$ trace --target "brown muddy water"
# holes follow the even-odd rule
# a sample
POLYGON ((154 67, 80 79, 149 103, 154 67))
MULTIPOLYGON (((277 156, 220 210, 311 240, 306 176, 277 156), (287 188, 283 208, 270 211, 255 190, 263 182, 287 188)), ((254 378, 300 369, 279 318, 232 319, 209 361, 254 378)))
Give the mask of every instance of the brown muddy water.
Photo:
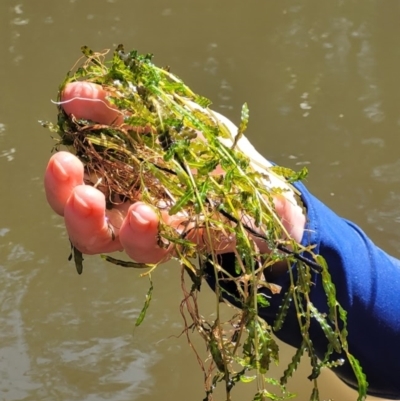
MULTIPOLYGON (((400 97, 399 93, 400 49, 397 42, 400 35, 400 3, 396 1, 356 0, 285 1, 191 0, 148 1, 128 0, 1 0, 0 5, 0 178, 0 400, 150 401, 163 399, 200 400, 204 397, 201 373, 184 338, 177 338, 183 325, 178 309, 180 298, 178 267, 173 264, 162 266, 155 275, 154 299, 145 322, 133 333, 134 321, 140 311, 147 288, 147 280, 138 278, 138 273, 103 263, 98 257, 86 257, 84 275, 78 276, 72 264, 67 261, 69 246, 61 218, 55 216, 45 202, 42 177, 53 144, 49 132, 40 127, 38 120, 55 120, 55 107, 50 101, 55 98, 58 85, 80 54, 80 46, 85 44, 98 51, 124 42, 126 48, 155 53, 157 65, 168 65, 196 91, 214 100, 214 108, 238 123, 242 102, 248 102, 251 114, 248 135, 261 152, 275 162, 295 168, 306 164, 309 169, 308 187, 339 213, 361 225, 378 244, 396 256, 400 256, 400 160, 399 153, 400 97)), ((357 396, 329 372, 325 372, 320 383, 322 397, 338 400, 355 400, 357 396)), ((309 399, 309 367, 306 361, 289 386, 301 401, 309 399)), ((251 400, 252 390, 244 385, 234 393, 234 400, 251 400)), ((203 305, 211 310, 215 298, 204 289, 203 305)), ((282 345, 282 362, 289 360, 293 350, 282 345)))

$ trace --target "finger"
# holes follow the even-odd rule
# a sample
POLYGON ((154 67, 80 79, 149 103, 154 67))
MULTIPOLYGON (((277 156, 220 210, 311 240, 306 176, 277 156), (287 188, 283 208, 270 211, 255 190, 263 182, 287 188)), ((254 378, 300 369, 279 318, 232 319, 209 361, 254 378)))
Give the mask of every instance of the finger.
MULTIPOLYGON (((120 231, 120 240, 128 256, 139 263, 156 263, 168 259, 170 255, 171 249, 160 248, 158 240, 159 228, 159 217, 153 208, 148 205, 141 202, 138 202, 130 206, 127 216, 122 225, 120 231)), ((168 219, 165 215, 166 220, 168 219)))
POLYGON ((288 198, 283 195, 275 195, 274 200, 275 208, 276 212, 281 219, 282 223, 290 237, 299 243, 301 243, 304 232, 306 222, 306 218, 305 214, 302 209, 292 198, 288 198))
POLYGON ((104 194, 95 188, 87 185, 79 185, 73 191, 66 203, 64 211, 65 224, 71 241, 75 247, 85 254, 94 254, 112 252, 123 249, 119 239, 119 225, 122 223, 125 213, 117 209, 110 211, 110 215, 106 215, 106 204, 104 194))
POLYGON ((108 94, 100 85, 89 82, 73 82, 66 85, 61 95, 61 103, 64 110, 68 115, 73 115, 78 119, 84 119, 107 125, 122 125, 125 116, 113 105, 107 100, 108 94))
MULTIPOLYGON (((173 244, 165 247, 160 246, 161 239, 159 233, 159 216, 151 206, 141 202, 138 202, 130 206, 127 216, 122 225, 119 233, 121 242, 127 255, 139 263, 154 263, 165 262, 173 255, 177 255, 177 249, 173 244)), ((164 223, 176 231, 177 236, 184 233, 184 238, 192 242, 196 247, 198 251, 224 253, 233 251, 236 243, 235 237, 225 233, 220 230, 213 230, 207 231, 202 228, 195 227, 194 223, 187 224, 187 217, 181 215, 169 216, 167 212, 162 212, 161 217, 164 223)))
POLYGON ((47 166, 44 179, 44 183, 46 196, 48 202, 55 212, 62 216, 64 215, 64 207, 74 188, 78 185, 84 184, 83 183, 84 172, 82 163, 73 155, 67 152, 61 151, 52 156, 47 166))

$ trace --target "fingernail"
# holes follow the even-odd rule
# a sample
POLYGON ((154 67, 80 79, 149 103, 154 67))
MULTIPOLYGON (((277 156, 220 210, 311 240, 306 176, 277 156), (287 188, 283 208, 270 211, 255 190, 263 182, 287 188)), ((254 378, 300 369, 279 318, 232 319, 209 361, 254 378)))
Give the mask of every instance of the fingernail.
POLYGON ((74 208, 80 215, 84 217, 88 216, 91 212, 92 209, 91 208, 84 199, 83 199, 75 193, 73 196, 74 196, 74 208))
POLYGON ((65 181, 68 180, 69 176, 60 162, 56 160, 54 160, 53 165, 53 172, 57 179, 61 181, 65 181))
POLYGON ((149 223, 150 222, 146 219, 139 213, 135 211, 131 211, 130 218, 130 224, 138 226, 136 225, 147 226, 149 223))

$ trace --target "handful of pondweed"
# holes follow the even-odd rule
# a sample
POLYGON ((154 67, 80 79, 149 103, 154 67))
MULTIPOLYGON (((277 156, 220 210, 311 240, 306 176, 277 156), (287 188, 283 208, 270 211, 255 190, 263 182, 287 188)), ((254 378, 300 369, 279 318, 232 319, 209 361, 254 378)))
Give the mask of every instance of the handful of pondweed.
MULTIPOLYGON (((86 59, 79 68, 70 72, 60 88, 60 95, 67 82, 87 81, 99 84, 109 93, 108 101, 124 115, 123 123, 104 125, 67 115, 59 105, 58 125, 52 128, 62 137, 56 146, 65 145, 84 163, 88 177, 100 178, 109 209, 117 203, 141 201, 150 204, 157 210, 167 210, 170 215, 180 214, 182 221, 179 231, 160 223, 159 245, 174 248, 174 254, 182 266, 182 287, 185 295, 181 307, 189 339, 189 328, 195 328, 205 340, 210 356, 207 362, 201 362, 205 378, 207 398, 211 398, 217 382, 225 381, 227 400, 236 382, 257 381, 258 388, 254 400, 288 398, 285 384, 297 367, 304 352, 310 356, 314 385, 311 400, 319 400, 317 378, 322 367, 343 363, 329 360, 333 352, 344 352, 359 381, 359 401, 366 396, 366 381, 358 362, 348 352, 346 338, 346 315, 336 300, 335 289, 323 258, 312 253, 311 247, 306 249, 291 238, 275 211, 273 198, 278 194, 295 197, 296 191, 290 184, 304 177, 306 170, 296 173, 290 169, 272 166, 241 152, 241 144, 246 141, 243 135, 248 123, 248 107, 243 105, 239 127, 235 132, 223 118, 209 109, 210 101, 194 93, 166 68, 159 68, 153 64, 151 55, 140 55, 135 51, 126 54, 122 46, 118 46, 109 62, 105 60, 105 54, 95 53, 86 47, 81 48, 86 59), (217 283, 215 289, 217 300, 227 295, 217 278, 221 275, 236 286, 233 294, 229 294, 241 308, 228 323, 222 322, 217 301, 216 319, 210 323, 198 312, 197 297, 207 260, 212 265, 217 283), (296 308, 303 341, 281 378, 276 380, 266 376, 271 362, 279 361, 278 348, 272 333, 280 329, 291 307, 296 308), (265 280, 265 271, 278 261, 287 263, 292 283, 288 290, 274 325, 270 326, 258 316, 258 308, 268 306, 268 300, 257 291, 261 287, 269 289, 272 294, 281 289, 265 280), (210 246, 217 237, 236 238, 236 264, 234 273, 220 265, 217 253, 210 246), (321 274, 329 305, 329 315, 320 314, 310 302, 311 270, 321 274), (329 344, 325 359, 318 362, 308 330, 313 319, 317 320, 327 337, 329 344), (201 230, 206 248, 196 246, 189 239, 192 230, 201 230), (261 253, 256 243, 261 240, 268 245, 268 253, 261 253), (185 271, 193 282, 189 290, 184 284, 185 271), (278 386, 279 396, 270 391, 270 385, 278 386), (312 260, 300 256, 305 251, 314 256, 312 260), (291 268, 296 262, 297 274, 293 276, 291 268), (185 320, 188 313, 192 322, 185 320)), ((146 267, 133 262, 126 262, 106 257, 109 261, 128 267, 146 267)), ((137 324, 142 321, 151 298, 152 285, 137 324)))

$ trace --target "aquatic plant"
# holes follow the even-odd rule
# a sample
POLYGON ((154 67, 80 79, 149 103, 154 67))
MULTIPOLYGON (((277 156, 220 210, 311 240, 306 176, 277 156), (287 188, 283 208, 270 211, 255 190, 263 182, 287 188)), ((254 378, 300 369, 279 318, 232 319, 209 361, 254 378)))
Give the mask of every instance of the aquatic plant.
MULTIPOLYGON (((190 342, 192 330, 198 332, 206 343, 209 356, 205 361, 195 351, 204 376, 207 399, 212 399, 215 387, 221 382, 225 383, 226 399, 230 401, 232 389, 239 382, 257 382, 257 391, 252 400, 278 400, 293 397, 286 389, 286 385, 305 353, 309 356, 312 370, 310 377, 314 384, 310 400, 319 400, 318 377, 322 368, 338 366, 348 360, 359 383, 359 400, 365 400, 367 385, 366 379, 358 362, 349 352, 347 341, 346 314, 336 299, 336 290, 323 256, 314 253, 312 246, 304 247, 290 236, 276 212, 274 202, 275 196, 289 196, 301 203, 299 195, 291 184, 304 178, 307 173, 306 169, 296 172, 286 168, 268 165, 241 150, 249 117, 248 106, 243 104, 239 127, 235 133, 223 118, 209 108, 211 102, 204 97, 197 95, 167 68, 154 66, 151 54, 141 55, 135 51, 127 52, 119 45, 110 60, 106 59, 107 52, 96 53, 86 47, 81 48, 84 56, 78 68, 70 71, 59 89, 57 125, 44 124, 59 134, 55 150, 65 146, 83 162, 88 177, 101 177, 101 185, 106 195, 108 209, 122 202, 146 202, 160 214, 167 209, 169 215, 180 215, 183 220, 178 231, 160 221, 158 242, 161 247, 169 247, 182 268, 181 280, 184 298, 180 306, 185 323, 185 332, 190 342), (85 80, 101 85, 109 94, 108 100, 124 117, 123 123, 104 125, 66 115, 61 104, 61 94, 66 83, 85 80), (279 362, 279 349, 273 334, 280 330, 291 308, 295 309, 302 342, 280 379, 268 377, 270 364, 279 362), (286 263, 291 282, 274 323, 270 325, 259 316, 259 308, 268 308, 269 302, 261 288, 268 290, 272 296, 282 290, 267 278, 269 269, 277 262, 286 263), (215 285, 215 320, 209 321, 202 316, 197 300, 201 284, 211 268, 215 285), (236 238, 235 271, 229 271, 221 264, 218 251, 213 248, 215 238, 236 238), (327 299, 329 312, 324 314, 317 310, 310 300, 313 274, 320 274, 327 299), (317 358, 309 332, 312 321, 316 321, 321 327, 329 345, 322 361, 317 358), (225 322, 220 316, 220 299, 227 299, 235 305, 233 317, 225 322), (191 239, 194 230, 202 233, 204 247, 196 246, 191 239), (257 245, 261 241, 266 242, 270 251, 262 253, 257 245), (333 352, 344 356, 332 361, 333 352), (223 172, 218 173, 217 166, 221 167, 223 172)), ((157 266, 119 260, 103 255, 107 261, 126 267, 149 268, 144 275, 150 276, 157 266)), ((151 301, 153 286, 151 282, 145 304, 136 324, 141 324, 151 301)), ((82 256, 78 249, 72 248, 78 273, 82 272, 82 256)), ((87 182, 96 186, 100 182, 87 182)))

